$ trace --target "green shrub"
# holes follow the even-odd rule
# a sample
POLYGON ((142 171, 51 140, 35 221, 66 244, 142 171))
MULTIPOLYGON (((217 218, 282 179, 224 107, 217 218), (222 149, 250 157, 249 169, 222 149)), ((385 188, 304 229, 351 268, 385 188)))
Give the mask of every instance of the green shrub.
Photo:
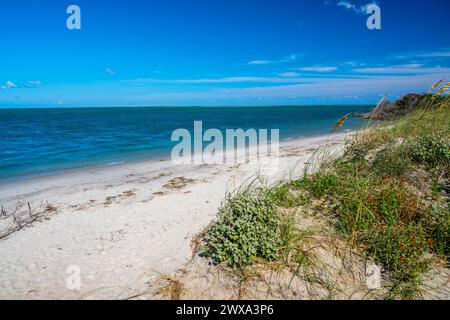
POLYGON ((393 272, 394 278, 399 281, 411 281, 424 271, 428 263, 423 257, 429 246, 427 230, 421 224, 424 210, 422 203, 416 194, 412 193, 403 182, 390 178, 383 178, 378 181, 361 178, 354 178, 354 182, 349 184, 346 195, 341 198, 336 210, 341 231, 355 243, 364 245, 367 249, 368 253, 389 270, 393 272))
POLYGON ((403 182, 391 179, 384 178, 383 181, 383 185, 369 197, 372 209, 378 216, 383 223, 396 223, 399 221, 406 223, 417 222, 423 211, 423 206, 418 196, 407 189, 403 182))
POLYGON ((420 225, 406 224, 399 224, 386 226, 382 225, 371 231, 366 240, 368 250, 376 260, 384 265, 388 270, 392 271, 395 279, 402 281, 411 281, 416 280, 418 276, 426 270, 427 266, 427 262, 424 257, 428 247, 428 243, 424 231, 420 225))
POLYGON ((274 188, 267 190, 267 197, 277 206, 287 208, 291 208, 296 207, 307 202, 306 198, 302 195, 294 195, 290 189, 290 184, 283 184, 274 188))
POLYGON ((372 150, 373 146, 369 143, 363 140, 364 141, 358 141, 356 138, 346 145, 344 152, 343 158, 353 163, 360 163, 365 162, 365 159, 370 150, 372 150))
POLYGON ((369 229, 378 221, 376 216, 367 208, 364 206, 362 201, 356 197, 348 197, 338 209, 337 214, 339 218, 339 227, 342 232, 347 235, 351 236, 360 231, 369 229))
POLYGON ((347 195, 342 198, 336 210, 339 220, 340 229, 347 235, 353 235, 361 231, 365 231, 382 224, 397 224, 401 222, 407 223, 419 221, 422 210, 422 205, 417 196, 408 191, 402 182, 392 179, 386 178, 382 179, 379 187, 374 180, 364 180, 360 178, 353 181, 347 191, 347 195))
POLYGON ((450 259, 450 214, 447 214, 446 219, 443 219, 440 223, 436 224, 431 233, 432 242, 432 246, 434 250, 437 254, 450 259))
POLYGON ((367 130, 360 131, 351 141, 347 143, 342 158, 352 163, 360 165, 366 162, 368 155, 377 149, 388 144, 392 144, 395 140, 395 138, 392 133, 391 130, 385 127, 376 125, 365 128, 367 130))
POLYGON ((411 161, 407 154, 402 147, 397 147, 391 146, 379 152, 378 152, 372 164, 372 168, 374 172, 381 176, 385 176, 398 177, 402 176, 408 170, 411 165, 411 161))
POLYGON ((445 139, 441 137, 437 136, 427 136, 416 139, 411 145, 410 148, 411 155, 414 161, 420 164, 426 165, 431 168, 436 166, 440 164, 444 164, 450 162, 450 143, 445 139))
POLYGON ((333 168, 334 167, 336 171, 336 175, 341 176, 339 177, 350 176, 354 176, 354 175, 358 170, 358 168, 354 163, 346 161, 343 159, 336 159, 333 164, 333 168))
POLYGON ((322 175, 318 174, 311 177, 304 178, 293 182, 292 181, 292 185, 297 188, 302 188, 310 191, 316 198, 320 198, 326 195, 335 194, 338 189, 339 185, 339 181, 337 175, 322 175))
POLYGON ((450 259, 450 205, 445 208, 435 208, 428 211, 422 222, 425 227, 428 234, 430 238, 430 244, 434 252, 443 257, 450 259))
POLYGON ((355 184, 348 189, 345 193, 338 197, 339 203, 335 210, 339 223, 339 228, 345 235, 353 237, 354 234, 362 230, 367 230, 373 226, 378 220, 377 216, 368 208, 369 196, 367 193, 367 189, 362 188, 364 183, 363 181, 359 181, 355 178, 355 184))
POLYGON ((226 263, 232 267, 244 267, 252 264, 258 259, 262 259, 268 261, 276 260, 280 241, 280 219, 275 205, 269 196, 267 190, 258 190, 256 191, 247 191, 233 197, 229 197, 224 205, 220 210, 218 221, 213 224, 207 232, 204 241, 202 252, 205 256, 210 257, 216 263, 226 263))

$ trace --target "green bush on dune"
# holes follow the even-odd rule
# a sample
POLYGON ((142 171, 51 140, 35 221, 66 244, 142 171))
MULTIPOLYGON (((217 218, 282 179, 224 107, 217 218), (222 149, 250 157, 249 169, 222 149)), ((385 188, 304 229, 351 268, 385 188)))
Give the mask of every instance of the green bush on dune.
POLYGON ((428 261, 423 257, 428 249, 427 236, 420 225, 410 224, 400 224, 398 225, 380 225, 367 235, 369 236, 367 250, 376 260, 384 265, 388 270, 392 271, 395 281, 415 281, 427 268, 428 261))
POLYGON ((280 244, 280 221, 276 207, 271 198, 267 190, 249 190, 227 199, 225 204, 220 210, 218 221, 209 229, 206 235, 202 252, 206 256, 212 258, 214 262, 219 263, 223 262, 233 267, 242 267, 247 266, 253 263, 258 259, 262 259, 267 261, 271 261, 277 259, 277 251, 280 244))
POLYGON ((422 221, 424 227, 426 231, 430 236, 430 244, 434 252, 440 256, 444 258, 450 258, 450 203, 447 207, 441 208, 432 208, 427 211, 422 221))
POLYGON ((410 148, 411 156, 413 160, 420 164, 426 165, 430 167, 434 167, 440 164, 445 164, 450 162, 450 142, 443 137, 430 135, 426 135, 417 139, 411 144, 410 148))

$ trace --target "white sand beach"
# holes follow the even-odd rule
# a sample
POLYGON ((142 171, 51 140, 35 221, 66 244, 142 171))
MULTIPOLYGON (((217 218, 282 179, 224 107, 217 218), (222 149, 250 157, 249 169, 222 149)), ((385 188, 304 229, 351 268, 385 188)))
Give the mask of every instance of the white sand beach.
MULTIPOLYGON (((243 165, 232 166, 222 165, 174 166, 170 160, 159 160, 110 166, 26 180, 0 184, 0 202, 5 213, 0 220, 0 228, 5 229, 12 220, 10 214, 21 203, 22 209, 37 212, 48 205, 49 209, 34 222, 0 241, 0 299, 123 299, 152 290, 159 275, 173 273, 180 269, 192 256, 191 239, 215 219, 219 207, 227 192, 233 191, 257 173, 243 165), (68 283, 76 270, 80 271, 80 289, 69 288, 68 283)), ((328 144, 333 152, 341 151, 347 134, 293 140, 281 143, 281 170, 270 181, 282 180, 291 175, 301 175, 303 166, 319 146, 328 144)))

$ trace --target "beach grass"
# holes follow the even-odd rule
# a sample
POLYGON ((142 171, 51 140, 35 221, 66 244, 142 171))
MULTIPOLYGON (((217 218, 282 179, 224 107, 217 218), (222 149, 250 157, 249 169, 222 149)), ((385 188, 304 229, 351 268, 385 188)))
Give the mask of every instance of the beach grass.
MULTIPOLYGON (((301 249, 308 235, 296 227, 296 215, 286 214, 286 208, 305 208, 328 221, 351 248, 382 266, 390 287, 381 297, 389 299, 416 299, 422 297, 421 286, 424 274, 439 261, 446 268, 450 259, 450 110, 449 83, 438 82, 422 97, 419 107, 412 112, 389 121, 370 122, 367 127, 357 132, 347 144, 342 155, 333 156, 326 152, 316 152, 301 179, 293 180, 271 187, 253 187, 227 198, 217 221, 206 231, 201 253, 218 264, 224 264, 232 268, 242 270, 260 262, 283 261, 289 268, 302 268, 312 264, 310 253, 301 249), (312 207, 311 202, 321 203, 312 207)), ((333 130, 337 130, 348 117, 348 114, 338 121, 333 130)))

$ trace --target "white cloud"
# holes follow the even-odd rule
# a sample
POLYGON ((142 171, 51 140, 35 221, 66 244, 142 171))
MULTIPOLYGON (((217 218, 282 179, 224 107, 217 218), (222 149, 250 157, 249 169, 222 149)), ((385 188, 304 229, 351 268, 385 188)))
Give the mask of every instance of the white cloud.
POLYGON ((253 60, 248 62, 249 65, 265 65, 270 64, 285 63, 295 61, 300 58, 300 55, 296 54, 291 54, 281 59, 275 60, 253 60))
POLYGON ((244 76, 213 78, 189 79, 163 79, 145 78, 130 80, 124 82, 131 83, 164 83, 187 84, 215 84, 238 83, 296 83, 301 82, 306 80, 303 78, 297 78, 298 74, 293 72, 284 74, 284 76, 279 74, 279 77, 266 77, 244 76), (289 74, 288 76, 285 75, 289 74))
POLYGON ((350 60, 352 61, 347 61, 340 64, 340 66, 344 66, 357 67, 362 67, 366 65, 366 63, 357 61, 354 61, 350 60))
POLYGON ((338 67, 334 66, 310 66, 312 67, 295 68, 295 70, 307 71, 312 72, 330 72, 338 70, 338 67))
POLYGON ((428 52, 420 54, 417 54, 416 57, 427 58, 445 57, 450 57, 450 50, 446 51, 440 51, 428 52))
POLYGON ((301 57, 297 54, 292 54, 288 56, 285 59, 286 62, 290 61, 294 61, 298 59, 299 58, 301 57))
POLYGON ((402 65, 396 65, 375 67, 371 67, 354 69, 353 71, 357 73, 372 74, 427 74, 446 73, 450 73, 450 68, 440 67, 441 66, 431 67, 426 67, 422 64, 404 64, 402 65))
POLYGON ((0 89, 8 89, 17 88, 17 85, 13 83, 14 82, 7 80, 9 81, 6 81, 5 85, 1 86, 0 85, 0 89))
POLYGON ((248 64, 251 65, 263 65, 272 63, 271 61, 263 60, 251 60, 253 61, 249 61, 248 64))
POLYGON ((413 52, 401 53, 391 56, 391 58, 398 59, 403 59, 424 58, 443 58, 450 57, 450 49, 448 48, 444 48, 446 49, 443 49, 431 51, 413 52))
POLYGON ((42 84, 42 82, 40 81, 35 81, 34 80, 26 82, 31 85, 36 85, 37 86, 42 84))
POLYGON ((109 67, 107 67, 106 69, 105 67, 105 72, 110 75, 115 75, 116 73, 114 70, 109 67))
POLYGON ((27 88, 36 88, 42 85, 42 82, 41 81, 31 80, 32 81, 28 81, 22 85, 22 87, 27 88))
POLYGON ((370 75, 360 78, 309 78, 309 81, 302 83, 289 84, 273 86, 260 86, 241 88, 226 88, 214 89, 203 92, 182 92, 160 93, 143 94, 143 95, 136 97, 148 101, 178 102, 193 99, 197 101, 225 101, 235 99, 254 99, 258 98, 263 99, 283 99, 291 97, 310 99, 316 97, 326 98, 336 97, 341 98, 353 96, 371 96, 377 99, 380 94, 389 94, 402 95, 409 92, 418 92, 425 91, 437 80, 446 76, 450 75, 450 70, 442 73, 422 75, 370 75))
POLYGON ((357 14, 367 14, 367 10, 368 6, 373 4, 377 4, 377 2, 373 1, 373 2, 362 5, 356 5, 352 3, 349 1, 343 0, 335 1, 331 0, 328 0, 323 4, 328 5, 336 5, 334 6, 342 7, 346 9, 354 12, 357 14))
POLYGON ((189 79, 177 80, 139 79, 134 81, 166 82, 195 84, 200 83, 216 83, 229 84, 248 83, 248 86, 237 85, 233 86, 213 87, 201 92, 189 89, 179 92, 161 93, 163 92, 143 93, 135 97, 148 101, 157 101, 161 103, 183 103, 183 101, 202 101, 206 104, 211 103, 234 103, 238 101, 251 101, 258 98, 267 101, 275 101, 272 99, 288 99, 292 97, 299 99, 325 98, 329 99, 333 97, 340 99, 355 99, 371 97, 375 101, 380 94, 402 95, 408 92, 419 92, 426 91, 436 80, 450 76, 450 67, 431 67, 425 64, 416 63, 392 65, 375 65, 371 67, 363 67, 364 63, 348 61, 336 66, 314 66, 295 69, 319 72, 320 76, 313 74, 300 76, 297 72, 285 72, 273 77, 246 77, 241 76, 210 79, 189 79), (332 72, 341 68, 347 72, 336 74, 332 72), (343 68, 344 65, 353 69, 343 68))
POLYGON ((17 85, 10 81, 7 81, 6 84, 7 87, 10 88, 17 87, 17 85))
POLYGON ((24 83, 19 84, 13 83, 14 82, 7 80, 4 85, 0 86, 0 89, 4 89, 23 88, 36 88, 43 84, 42 83, 41 81, 33 80, 27 81, 24 83))
POLYGON ((291 78, 294 77, 298 77, 299 75, 298 73, 294 72, 287 72, 283 73, 279 73, 278 76, 283 77, 291 78))

